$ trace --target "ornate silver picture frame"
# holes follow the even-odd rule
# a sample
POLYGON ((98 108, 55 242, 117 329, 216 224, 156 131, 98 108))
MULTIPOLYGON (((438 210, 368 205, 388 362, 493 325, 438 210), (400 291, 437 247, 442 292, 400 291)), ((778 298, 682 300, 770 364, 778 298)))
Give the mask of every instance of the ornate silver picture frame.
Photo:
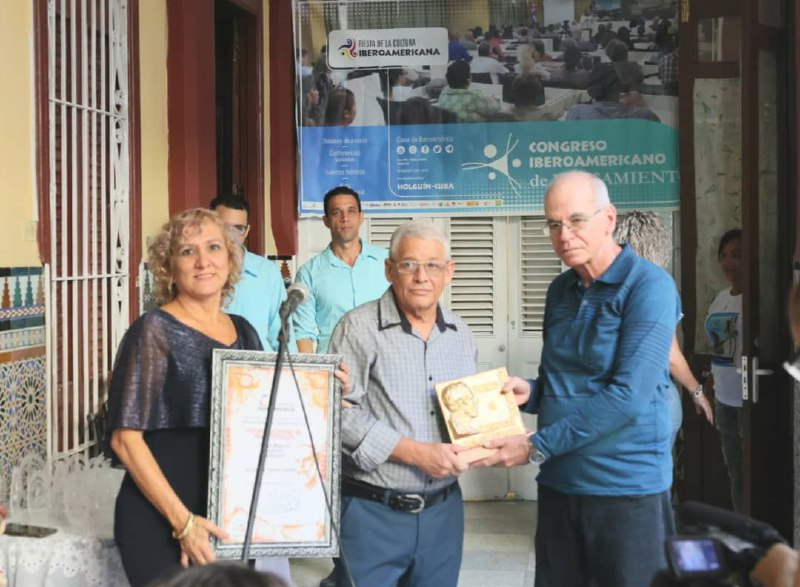
MULTIPOLYGON (((334 374, 342 355, 292 354, 291 359, 296 378, 292 374, 288 359, 284 361, 281 374, 250 553, 253 558, 269 556, 305 557, 338 555, 339 548, 332 522, 338 526, 340 507, 340 449, 341 391, 334 374)), ((212 548, 219 559, 241 558, 275 366, 277 353, 216 349, 213 356, 208 508, 208 518, 229 534, 228 540, 212 539, 212 548)))

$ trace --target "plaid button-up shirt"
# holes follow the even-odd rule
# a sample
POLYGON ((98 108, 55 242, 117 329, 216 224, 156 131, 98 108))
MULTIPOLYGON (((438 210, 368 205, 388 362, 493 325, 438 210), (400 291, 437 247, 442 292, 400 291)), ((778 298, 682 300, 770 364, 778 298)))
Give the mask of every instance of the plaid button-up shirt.
POLYGON ((351 390, 346 399, 354 405, 342 411, 343 472, 345 476, 390 489, 413 492, 437 491, 453 482, 453 478, 434 479, 415 467, 389 460, 389 456, 402 436, 421 442, 449 442, 446 427, 434 391, 435 383, 471 375, 476 372, 477 351, 472 334, 462 319, 445 308, 439 307, 435 325, 426 342, 413 328, 396 304, 393 291, 390 287, 379 300, 367 303, 347 313, 338 324, 331 339, 329 352, 342 354, 350 370, 351 390))

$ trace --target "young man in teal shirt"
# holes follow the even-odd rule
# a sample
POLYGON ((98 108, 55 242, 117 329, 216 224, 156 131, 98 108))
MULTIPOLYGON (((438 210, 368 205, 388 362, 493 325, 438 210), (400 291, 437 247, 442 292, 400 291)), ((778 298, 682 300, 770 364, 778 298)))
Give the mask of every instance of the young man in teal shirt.
POLYGON ((293 317, 293 325, 299 352, 325 353, 332 333, 340 318, 348 311, 362 304, 379 298, 386 290, 389 284, 385 277, 384 266, 389 251, 359 239, 359 230, 364 219, 358 194, 350 188, 341 186, 332 189, 324 196, 324 212, 323 223, 331 232, 331 243, 325 250, 305 263, 298 271, 296 281, 305 284, 310 292, 309 299, 299 306, 293 317))

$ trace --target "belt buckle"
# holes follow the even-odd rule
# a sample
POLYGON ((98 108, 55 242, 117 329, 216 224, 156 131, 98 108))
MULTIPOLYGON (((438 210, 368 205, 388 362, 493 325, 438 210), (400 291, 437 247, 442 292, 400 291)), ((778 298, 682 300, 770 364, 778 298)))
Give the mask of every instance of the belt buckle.
POLYGON ((419 505, 418 505, 406 511, 409 513, 418 513, 424 510, 426 503, 424 496, 417 494, 405 494, 401 496, 405 500, 417 500, 419 505))

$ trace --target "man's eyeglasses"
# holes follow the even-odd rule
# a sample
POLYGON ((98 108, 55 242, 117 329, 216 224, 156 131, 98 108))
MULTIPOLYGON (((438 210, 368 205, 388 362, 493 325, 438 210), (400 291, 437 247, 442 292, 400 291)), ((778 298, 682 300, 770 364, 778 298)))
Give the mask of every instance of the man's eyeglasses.
POLYGON ((427 274, 434 276, 442 275, 448 266, 448 262, 435 262, 431 261, 422 263, 414 260, 403 260, 401 261, 393 261, 397 267, 399 273, 406 274, 416 274, 420 267, 424 268, 427 274))
POLYGON ((552 220, 546 220, 546 224, 543 228, 543 235, 548 236, 557 234, 564 230, 573 233, 580 231, 586 228, 591 220, 606 208, 604 207, 598 209, 590 216, 579 214, 572 215, 567 222, 563 222, 552 220))
POLYGON ((228 224, 228 227, 236 234, 241 236, 245 233, 249 225, 233 224, 228 224))

